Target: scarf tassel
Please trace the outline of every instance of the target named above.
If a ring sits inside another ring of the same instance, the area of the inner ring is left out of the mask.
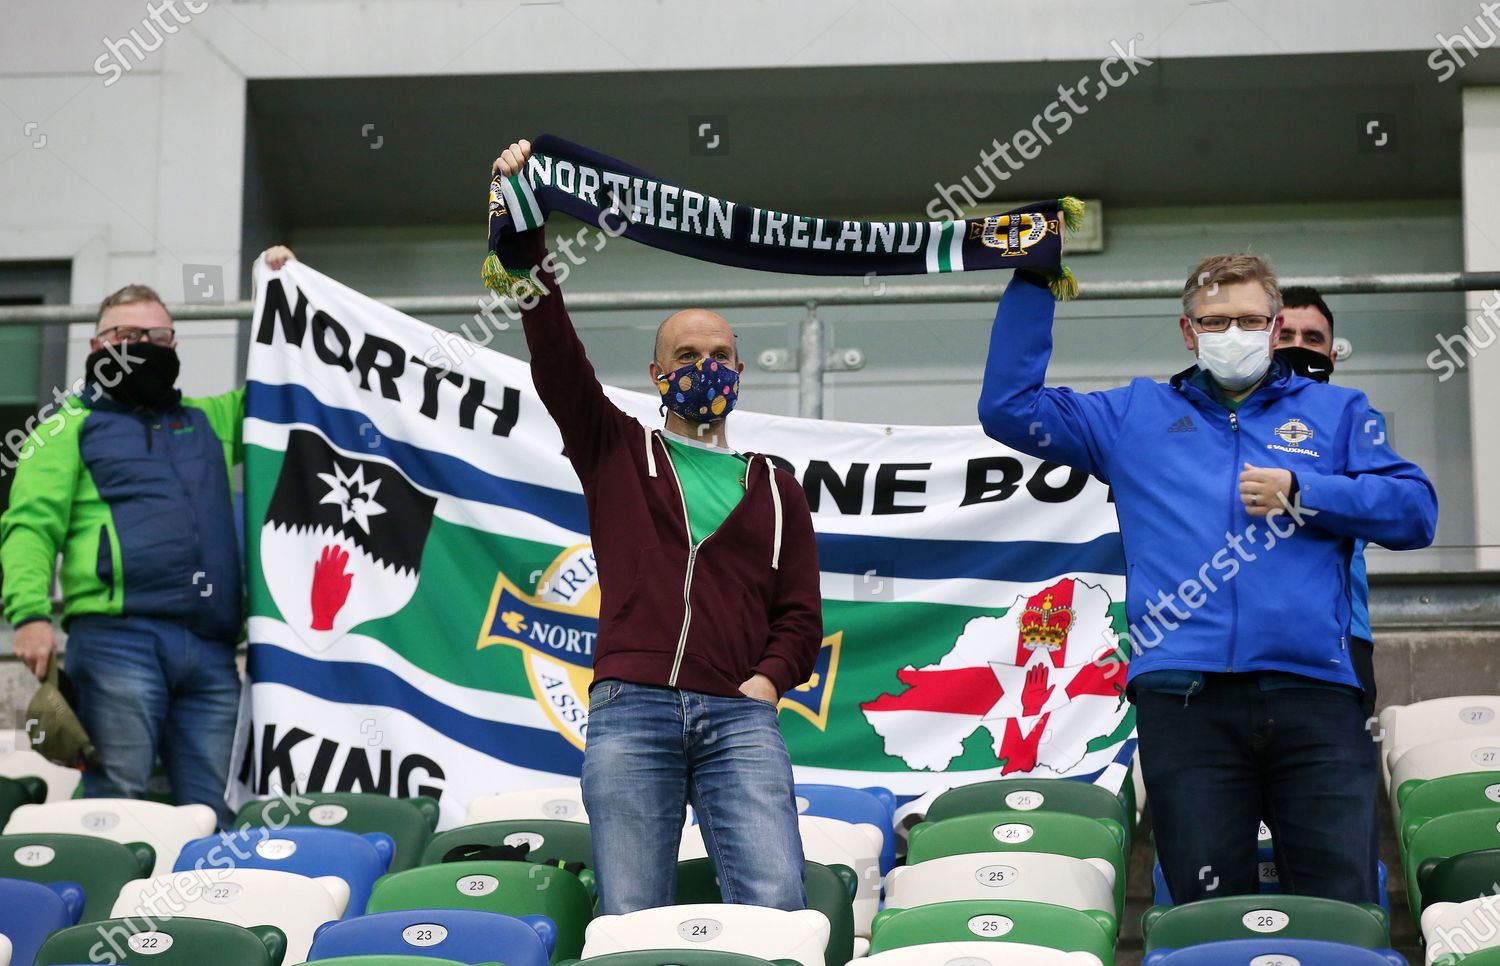
[[[481,273],[485,286],[499,295],[519,300],[531,296],[540,296],[544,293],[530,274],[505,268],[495,251],[490,251],[484,260]]]
[[[1073,196],[1065,196],[1059,199],[1060,214],[1063,224],[1064,230],[1071,233],[1079,231],[1083,225],[1086,207],[1083,200]],[[1079,282],[1068,267],[1060,265],[1058,274],[1050,278],[1049,287],[1057,301],[1069,301],[1077,298],[1079,291]]]
[[[1081,199],[1071,196],[1063,196],[1059,201],[1065,229],[1070,232],[1076,232],[1081,229],[1085,215],[1085,202]]]

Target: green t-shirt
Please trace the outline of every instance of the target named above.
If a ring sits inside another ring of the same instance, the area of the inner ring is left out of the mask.
[[[744,495],[747,459],[739,454],[685,442],[664,433],[664,438],[685,499],[691,539],[695,545],[700,543],[720,526]]]

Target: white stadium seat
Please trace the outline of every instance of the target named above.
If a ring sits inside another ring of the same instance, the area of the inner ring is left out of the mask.
[[[349,885],[335,875],[313,878],[276,870],[222,868],[211,866],[200,872],[184,872],[127,882],[110,913],[114,918],[127,917],[136,922],[179,916],[216,920],[246,927],[273,924],[286,935],[287,949],[283,964],[289,966],[305,962],[316,929],[324,923],[342,918],[349,900]]]
[[[1486,895],[1460,903],[1434,903],[1421,912],[1420,925],[1426,948],[1426,963],[1432,964],[1450,956],[1459,959],[1480,950],[1500,946],[1500,929],[1496,928],[1500,921],[1500,896]]]
[[[182,848],[187,842],[210,834],[218,827],[214,809],[202,804],[174,806],[152,801],[96,798],[20,806],[14,811],[4,829],[4,834],[63,833],[90,835],[122,843],[143,842],[152,846],[157,854],[153,874],[162,875],[171,870]]]
[[[1483,735],[1500,736],[1500,696],[1487,695],[1438,698],[1406,705],[1392,705],[1380,713],[1378,735],[1385,753],[1382,757],[1383,775],[1389,787],[1397,751],[1412,746],[1444,740]]]
[[[1105,966],[1097,956],[1086,952],[1067,952],[1033,944],[978,941],[957,941],[915,945],[889,950],[854,962],[876,966],[946,966],[951,963],[960,963],[964,966]]]
[[[587,823],[588,819],[583,803],[580,784],[563,786],[521,790],[474,798],[468,805],[465,824],[471,825],[487,822],[520,819],[550,819]]]
[[[1407,782],[1414,780],[1429,780],[1450,775],[1481,771],[1500,771],[1500,735],[1479,734],[1419,744],[1405,745],[1392,749],[1389,756],[1391,773],[1390,782],[1390,795],[1392,811],[1399,818],[1399,788]]]
[[[603,916],[594,919],[586,928],[583,958],[641,949],[712,950],[738,953],[770,960],[792,960],[804,966],[824,966],[824,954],[831,930],[828,918],[816,910],[786,911],[759,906],[722,904],[689,904],[648,909],[623,915]]]
[[[1096,910],[1115,915],[1113,865],[1100,858],[1083,859],[1039,852],[986,852],[946,856],[895,868],[886,876],[885,897],[887,908],[907,908],[945,901],[971,899],[1004,899],[1043,902],[1085,911]]]
[[[830,818],[802,815],[799,819],[799,828],[805,860],[827,865],[841,864],[854,871],[859,880],[853,906],[856,936],[869,938],[873,920],[879,909],[881,882],[879,863],[884,840],[882,830],[869,823],[853,824]],[[694,825],[684,830],[679,851],[679,861],[707,857],[700,825]]]
[[[40,777],[47,783],[47,802],[66,801],[71,799],[81,779],[81,772],[76,769],[55,764],[28,747],[28,738],[24,731],[9,729],[0,729],[0,778]]]

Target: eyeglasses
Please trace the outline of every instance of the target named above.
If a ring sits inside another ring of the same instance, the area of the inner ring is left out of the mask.
[[[145,329],[128,326],[115,326],[100,332],[97,337],[102,341],[114,344],[136,344],[142,342],[149,342],[158,346],[169,347],[175,343],[175,331],[170,328],[155,328]]]
[[[1236,317],[1216,315],[1198,317],[1193,321],[1202,331],[1213,333],[1224,332],[1233,324],[1237,325],[1242,331],[1253,332],[1266,330],[1272,321],[1272,317],[1264,315],[1249,315]]]

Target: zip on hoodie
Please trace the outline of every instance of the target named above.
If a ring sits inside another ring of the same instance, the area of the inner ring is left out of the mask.
[[[668,687],[676,687],[691,623],[691,607],[690,596],[696,557],[701,546],[716,533],[717,529],[704,537],[703,541],[693,542],[685,495],[679,476],[664,440],[662,444],[668,466],[671,470],[680,498],[683,514],[683,521],[689,547],[683,588],[684,614],[673,662],[667,683]],[[656,434],[652,433],[651,446],[655,446]]]
[[[1229,511],[1229,528],[1231,533],[1234,526],[1237,507],[1239,503],[1238,488],[1238,479],[1240,466],[1241,444],[1240,428],[1237,413],[1231,410],[1228,415],[1234,443],[1234,455],[1231,467],[1231,489]],[[1230,640],[1229,656],[1226,672],[1234,672],[1234,655],[1237,642],[1238,620],[1238,602],[1237,585],[1230,584],[1231,609]]]
[[[662,447],[673,476],[682,506],[684,527],[687,535],[689,548],[683,588],[684,614],[673,662],[667,685],[676,688],[691,623],[691,607],[690,596],[696,558],[702,546],[722,529],[722,525],[695,544],[692,539],[692,533],[684,490],[666,442],[662,439]],[[778,567],[781,535],[781,506],[773,471],[767,461],[776,523],[771,565],[773,570]],[[658,434],[650,431],[647,442],[647,456],[654,463],[654,446]],[[747,463],[745,480],[747,492],[752,461]]]

